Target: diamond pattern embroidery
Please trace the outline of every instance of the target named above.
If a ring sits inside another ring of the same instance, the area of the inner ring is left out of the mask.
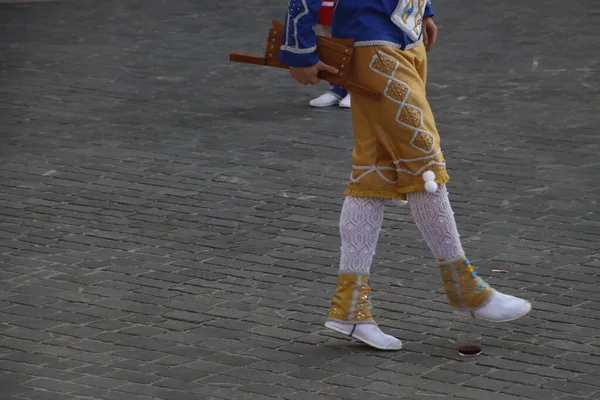
[[[374,58],[371,64],[371,68],[378,71],[384,75],[389,77],[393,77],[392,76],[398,63],[394,58],[379,53],[379,57]]]
[[[408,85],[395,81],[390,80],[385,93],[386,97],[395,102],[402,105],[405,101],[410,89]]]
[[[373,71],[387,78],[387,83],[383,92],[385,98],[399,105],[396,117],[396,122],[412,130],[413,134],[409,142],[410,146],[426,154],[422,157],[414,157],[410,159],[399,159],[394,162],[395,168],[376,166],[361,166],[353,165],[353,172],[350,179],[352,183],[356,183],[369,174],[375,172],[387,183],[397,183],[383,176],[382,170],[394,170],[398,173],[405,173],[415,176],[421,173],[427,168],[433,165],[445,165],[440,155],[441,151],[433,154],[435,147],[435,136],[423,129],[423,111],[415,105],[408,104],[408,100],[411,90],[410,86],[396,77],[395,73],[400,66],[400,62],[388,54],[378,51],[372,59],[369,67]],[[430,160],[415,172],[408,164],[412,162],[424,162]],[[354,170],[362,170],[365,171],[354,179]]]
[[[371,69],[387,77],[388,81],[384,93],[386,98],[400,105],[397,116],[396,121],[405,126],[415,129],[414,134],[409,144],[415,148],[427,154],[431,153],[434,149],[435,145],[435,139],[432,134],[422,129],[423,119],[422,110],[415,106],[407,103],[408,98],[410,91],[410,86],[395,77],[395,72],[399,65],[398,61],[392,57],[379,51],[378,54],[374,56],[370,65]]]
[[[413,106],[409,105],[405,105],[405,106],[401,108],[398,118],[401,122],[414,128],[420,127],[422,123],[422,115],[421,110]]]
[[[417,131],[413,137],[410,143],[412,146],[417,148],[427,153],[431,152],[434,147],[434,139],[432,135],[428,132],[424,131]]]

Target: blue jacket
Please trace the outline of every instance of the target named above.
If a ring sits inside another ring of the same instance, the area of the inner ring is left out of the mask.
[[[367,46],[384,45],[407,49],[418,44],[422,41],[422,26],[423,18],[435,15],[429,0],[338,0],[333,19],[332,28],[332,36],[338,38],[351,38],[355,40],[355,46]],[[279,58],[282,63],[294,67],[307,67],[316,64],[319,60],[316,50],[316,36],[312,27],[318,23],[319,10],[323,0],[290,0],[285,20],[285,30]]]

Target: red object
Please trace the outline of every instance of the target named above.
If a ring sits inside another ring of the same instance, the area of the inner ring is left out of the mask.
[[[331,26],[332,22],[334,9],[335,9],[336,1],[329,1],[325,0],[327,1],[323,1],[322,5],[319,11],[319,24],[326,26]]]

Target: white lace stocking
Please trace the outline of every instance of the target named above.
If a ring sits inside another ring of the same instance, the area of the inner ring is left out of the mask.
[[[383,198],[367,198],[347,196],[344,201],[340,219],[341,253],[339,273],[354,273],[369,274],[372,262],[382,225],[385,205]]]
[[[463,254],[463,251],[453,212],[448,198],[448,194],[445,185],[439,185],[438,189],[435,193],[421,192],[408,193],[408,203],[415,222],[418,228],[435,258],[440,259],[454,259]]]

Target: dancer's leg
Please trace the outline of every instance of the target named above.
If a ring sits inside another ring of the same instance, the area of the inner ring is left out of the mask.
[[[326,327],[336,331],[356,338],[376,348],[384,350],[396,350],[401,348],[401,341],[389,335],[384,334],[377,326],[371,314],[370,291],[370,270],[383,220],[384,210],[384,200],[380,198],[363,198],[348,196],[344,201],[340,218],[341,252],[340,264],[335,296],[332,301],[332,305],[327,317]]]
[[[433,194],[425,191],[409,193],[408,196],[411,213],[421,233],[434,256],[438,261],[446,293],[451,305],[457,309],[470,312],[473,316],[495,322],[504,322],[519,318],[527,314],[531,308],[530,303],[525,300],[503,294],[494,290],[484,281],[477,274],[464,253],[445,185],[439,185],[438,189]]]

